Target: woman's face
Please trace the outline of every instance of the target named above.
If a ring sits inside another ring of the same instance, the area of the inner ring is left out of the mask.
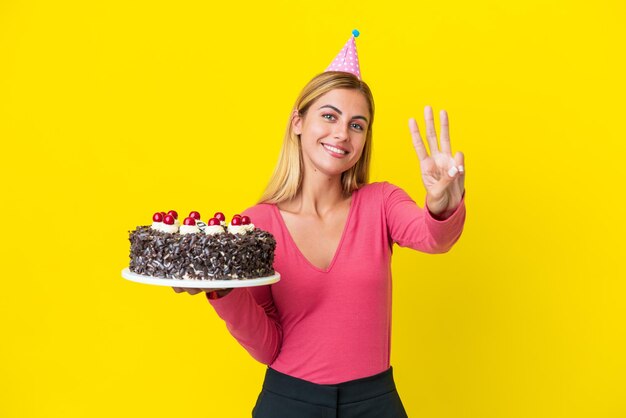
[[[346,171],[356,164],[361,156],[366,139],[370,118],[367,101],[363,94],[357,90],[341,88],[329,91],[312,103],[304,117],[296,116],[294,120],[294,131],[300,138],[305,170],[317,170],[329,176],[336,176]]]

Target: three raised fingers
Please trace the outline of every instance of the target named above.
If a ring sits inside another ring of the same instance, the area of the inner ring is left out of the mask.
[[[432,109],[430,106],[426,106],[424,110],[424,115],[426,123],[427,133],[427,138],[429,145],[431,156],[441,152],[447,155],[451,156],[451,149],[449,131],[449,124],[447,112],[445,110],[441,110],[440,114],[441,134],[441,151],[439,149],[435,127]],[[414,147],[418,155],[420,161],[428,157],[428,153],[421,137],[417,123],[414,118],[409,118],[409,128],[411,132]]]

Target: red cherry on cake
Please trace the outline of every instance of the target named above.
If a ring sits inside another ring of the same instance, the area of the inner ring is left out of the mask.
[[[201,220],[199,212],[195,211],[191,211],[193,212],[190,212],[189,217],[190,217],[196,220]]]
[[[241,223],[242,225],[246,225],[251,224],[251,220],[250,217],[244,215],[244,216],[241,217]]]
[[[231,222],[231,225],[240,225],[242,224],[242,220],[241,217],[234,217]]]
[[[178,219],[178,213],[176,211],[172,210],[171,209],[168,213],[168,215],[170,215],[174,217],[176,219]]]
[[[192,226],[196,225],[196,223],[195,219],[191,217],[186,217],[184,221],[184,225],[188,225]]]
[[[237,214],[236,214],[232,216],[234,217],[233,218],[237,217],[241,218],[241,215]]]
[[[214,217],[215,218],[211,218],[208,222],[208,225],[211,226],[218,225],[219,227],[220,223],[220,220]]]
[[[175,221],[174,217],[170,215],[166,215],[163,220],[164,223],[168,225],[174,225]]]
[[[154,222],[162,222],[163,220],[163,216],[161,212],[156,212],[155,214],[154,212],[153,218],[152,218]]]
[[[221,212],[216,212],[214,216],[214,218],[216,218],[221,221],[225,221],[225,217],[223,213]]]
[[[161,211],[160,214],[161,214],[163,218],[167,215],[165,212]]]

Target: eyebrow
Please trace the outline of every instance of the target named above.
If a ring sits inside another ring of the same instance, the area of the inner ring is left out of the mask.
[[[323,108],[330,108],[334,110],[341,115],[343,114],[342,111],[335,107],[331,105],[323,105],[317,110],[319,110]],[[351,119],[361,119],[368,123],[369,125],[369,123],[366,117],[359,115],[355,116]]]

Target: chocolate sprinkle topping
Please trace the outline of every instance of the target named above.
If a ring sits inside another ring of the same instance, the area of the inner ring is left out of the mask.
[[[155,230],[148,226],[139,226],[133,231],[129,231],[129,240],[131,244],[129,269],[134,273],[169,279],[216,280],[249,279],[274,275],[273,265],[276,242],[272,234],[257,228],[242,235],[226,232],[218,235],[167,233]]]

